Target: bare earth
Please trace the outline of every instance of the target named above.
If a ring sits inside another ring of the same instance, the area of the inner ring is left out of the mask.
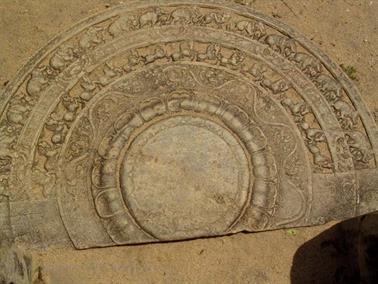
[[[324,258],[307,259],[308,266],[303,268],[298,263],[298,250],[306,243],[314,238],[335,224],[328,224],[323,226],[283,231],[277,231],[254,234],[240,234],[219,238],[212,238],[181,242],[96,249],[81,251],[57,248],[33,252],[36,262],[44,268],[43,273],[48,283],[326,283],[319,280],[326,276],[313,267],[324,267],[334,254],[330,253]],[[279,19],[311,39],[339,65],[352,66],[357,70],[355,83],[371,110],[378,109],[377,87],[378,75],[378,0],[317,0],[307,1],[285,0],[254,0],[251,6],[261,12]],[[108,0],[0,0],[0,84],[5,84],[15,76],[17,71],[37,50],[45,45],[53,36],[85,18],[121,2]],[[333,262],[329,266],[330,275],[328,283],[337,283],[338,275]],[[323,246],[309,245],[303,249],[321,250]],[[310,256],[315,254],[304,250]]]

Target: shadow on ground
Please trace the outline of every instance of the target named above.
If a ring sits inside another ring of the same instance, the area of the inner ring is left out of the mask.
[[[316,283],[327,284],[378,283],[378,213],[352,219],[342,222],[332,227],[306,243],[299,248],[295,254],[291,271],[291,284],[298,284]]]

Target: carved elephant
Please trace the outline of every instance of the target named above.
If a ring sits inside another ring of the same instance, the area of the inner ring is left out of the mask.
[[[157,47],[154,52],[155,53],[144,56],[144,60],[145,64],[149,64],[152,63],[157,60],[160,59],[164,58],[166,55],[166,51],[161,47]]]
[[[159,10],[154,10],[156,11],[150,11],[145,13],[141,15],[139,19],[139,23],[141,28],[147,26],[153,26],[158,22],[159,18]]]
[[[26,88],[28,94],[33,97],[34,96],[38,95],[38,93],[40,93],[48,83],[48,80],[45,75],[42,68],[36,68],[38,69],[34,69],[32,73],[31,78],[28,82]]]
[[[325,135],[323,130],[314,128],[311,128],[309,124],[305,122],[303,122],[302,124],[301,122],[301,127],[305,133],[306,134],[306,138],[311,142],[309,143],[324,142],[325,140]]]
[[[193,60],[196,58],[197,54],[196,52],[191,45],[191,44],[184,42],[185,43],[180,43],[179,47],[179,51],[172,53],[171,56],[172,61],[177,61],[186,58],[190,58],[188,59]]]
[[[357,123],[358,117],[358,113],[356,110],[355,111],[351,105],[341,100],[337,100],[333,105],[333,107],[336,111],[338,118],[341,120],[345,127],[350,128],[351,128]]]
[[[9,110],[7,114],[7,117],[8,121],[17,124],[22,123],[22,122],[24,119],[25,113],[27,113],[29,109],[28,108],[27,106],[19,105],[13,105]]]
[[[305,115],[309,112],[309,108],[305,102],[298,102],[296,103],[291,100],[293,99],[287,98],[283,100],[282,100],[281,104],[286,107],[290,109],[291,113],[295,116],[297,120],[302,120],[304,115]],[[306,130],[308,128],[307,126]]]
[[[354,159],[360,162],[364,163],[368,163],[373,157],[372,151],[371,150],[371,146],[366,136],[362,133],[358,131],[349,131],[346,135],[347,140],[347,144],[349,145],[351,152],[354,157]]]
[[[265,78],[261,83],[263,87],[265,87],[271,91],[274,93],[272,94],[278,94],[284,92],[288,90],[290,86],[285,80],[279,79],[273,82],[270,80]]]
[[[261,64],[253,64],[252,67],[249,68],[244,71],[247,72],[254,77],[254,80],[259,81],[260,81],[264,79],[264,74],[268,69],[267,67]]]
[[[203,18],[199,13],[199,12],[192,9],[186,8],[178,8],[171,13],[171,19],[172,23],[186,24],[195,23],[201,20],[201,18]]]
[[[217,59],[220,53],[221,49],[220,45],[216,44],[212,44],[208,46],[205,53],[198,53],[197,58],[198,61],[213,60]]]
[[[293,53],[291,58],[290,59],[295,62],[300,66],[301,70],[305,72],[311,74],[309,75],[314,76],[322,72],[322,65],[320,61],[307,53],[297,52],[298,53]]]
[[[102,35],[100,33],[103,29],[100,27],[90,27],[82,37],[79,41],[79,46],[83,49],[88,49],[93,48],[97,45],[103,41]]]
[[[73,61],[74,57],[74,51],[72,47],[64,47],[66,48],[59,49],[51,58],[49,63],[52,68],[59,71],[63,70],[67,65],[68,63]]]
[[[246,32],[248,35],[257,39],[259,39],[266,34],[266,30],[264,25],[261,23],[255,23],[250,21],[246,21],[244,20],[237,23],[236,24],[236,29],[242,32]]]
[[[310,143],[312,142],[308,143],[308,147],[310,151],[313,155],[314,159],[314,164],[320,167],[329,169],[333,167],[332,161],[327,157],[321,154],[320,148],[315,144],[317,143]]]
[[[296,45],[295,40],[281,35],[272,34],[265,37],[264,42],[270,46],[273,50],[281,53],[285,55],[286,56],[290,56],[291,54],[296,52]]]
[[[210,25],[208,24],[214,23],[218,25],[221,25],[225,23],[230,19],[230,15],[225,14],[221,14],[212,12],[212,13],[207,14],[202,17],[201,18],[201,24],[206,25]]]
[[[219,59],[219,64],[223,66],[227,66],[228,65],[232,67],[235,67],[242,63],[245,59],[245,55],[242,53],[238,51],[234,52],[233,52],[230,57],[219,56],[218,61]]]
[[[116,36],[123,32],[122,31],[126,30],[128,23],[129,20],[128,17],[120,17],[109,26],[108,31],[112,36]]]
[[[325,92],[328,100],[333,101],[338,100],[336,99],[340,98],[341,86],[337,81],[328,75],[324,74],[320,74],[315,80],[316,85],[321,89],[321,91]]]
[[[11,164],[12,160],[10,156],[0,156],[0,174],[4,174],[10,172],[11,168]]]

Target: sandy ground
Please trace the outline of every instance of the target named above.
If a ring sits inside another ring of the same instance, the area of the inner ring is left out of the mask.
[[[328,247],[320,239],[333,239],[339,232],[334,228],[325,232],[332,224],[323,226],[285,231],[278,231],[255,234],[240,234],[223,238],[204,239],[182,242],[79,251],[58,249],[33,253],[37,262],[41,263],[44,269],[43,274],[50,283],[335,283],[342,280],[339,263],[345,261],[340,259],[340,252],[327,251],[323,256],[321,250]],[[371,110],[378,109],[377,85],[378,75],[378,0],[313,0],[309,1],[289,0],[254,0],[252,5],[257,10],[280,19],[311,39],[337,63],[355,67],[357,71],[356,83]],[[63,31],[82,19],[119,2],[110,0],[0,0],[0,84],[5,84],[14,77],[16,72],[38,49],[42,47],[57,33]]]

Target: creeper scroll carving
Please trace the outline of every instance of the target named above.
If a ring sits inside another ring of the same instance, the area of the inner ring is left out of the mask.
[[[355,87],[338,66],[306,39],[284,24],[231,1],[214,0],[208,1],[197,0],[183,1],[165,0],[161,1],[132,1],[85,20],[56,38],[27,63],[0,96],[0,195],[7,197],[0,200],[0,217],[7,216],[7,232],[0,232],[0,237],[7,238],[11,236],[18,242],[39,246],[71,243],[77,248],[83,248],[186,239],[248,231],[259,231],[320,224],[335,219],[339,220],[378,210],[377,174],[378,130],[373,118]]]

